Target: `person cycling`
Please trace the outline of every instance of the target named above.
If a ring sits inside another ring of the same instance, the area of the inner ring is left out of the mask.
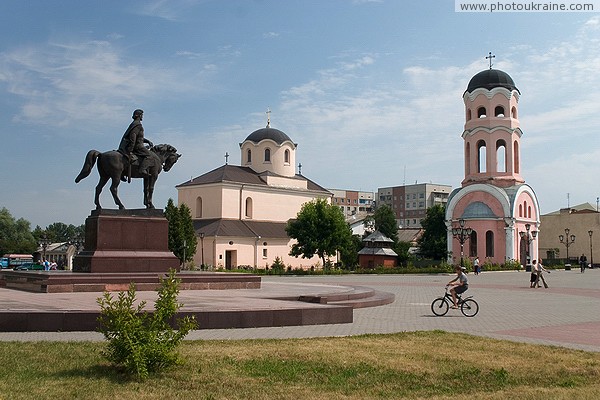
[[[451,287],[450,290],[454,305],[450,308],[456,309],[458,308],[457,299],[457,295],[465,292],[468,288],[468,280],[466,275],[464,272],[466,267],[456,266],[455,270],[457,277],[450,281],[447,285]]]

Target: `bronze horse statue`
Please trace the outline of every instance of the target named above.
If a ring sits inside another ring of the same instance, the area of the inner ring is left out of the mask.
[[[116,205],[121,209],[126,209],[118,197],[118,187],[122,177],[125,177],[130,169],[131,174],[130,178],[144,178],[144,205],[149,209],[155,208],[152,202],[152,197],[155,183],[161,170],[168,172],[181,156],[173,146],[166,144],[159,144],[149,148],[151,155],[149,161],[148,176],[143,176],[139,174],[138,169],[139,163],[133,163],[129,169],[129,159],[119,151],[114,150],[101,153],[96,150],[90,150],[87,154],[82,170],[74,181],[77,183],[88,176],[91,172],[92,168],[96,162],[100,177],[99,182],[95,189],[95,201],[96,209],[101,209],[99,198],[103,188],[110,178],[111,180],[110,190]]]

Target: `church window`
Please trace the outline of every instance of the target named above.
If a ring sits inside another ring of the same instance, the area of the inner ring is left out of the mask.
[[[472,118],[472,114],[471,109],[467,109],[467,113],[466,117],[467,121],[471,120]]]
[[[479,107],[477,113],[478,111],[478,118],[485,118],[487,115],[486,108],[484,107]]]
[[[252,160],[251,154],[251,150],[249,148],[247,151],[247,163],[250,164]]]
[[[521,203],[519,206],[519,217],[523,217],[523,207]]]
[[[271,153],[269,148],[266,148],[264,152],[264,161],[267,162],[271,162]]]
[[[470,143],[467,142],[466,145],[465,151],[466,169],[465,173],[468,175],[470,174],[470,162],[471,158],[470,149]]]
[[[513,166],[514,172],[518,174],[520,171],[519,162],[519,145],[517,141],[514,142],[513,157],[514,157]]]
[[[470,237],[469,250],[469,257],[473,257],[477,256],[477,231],[473,230]]]
[[[530,205],[527,209],[528,218],[531,218],[531,207]]]
[[[494,257],[494,232],[490,230],[486,232],[486,257]]]
[[[480,140],[477,144],[478,154],[478,173],[485,173],[486,171],[486,162],[487,164],[486,155],[486,144],[484,140]]]
[[[497,172],[505,172],[507,171],[506,148],[506,142],[503,140],[498,140],[496,144],[496,168]]]
[[[517,119],[517,108],[513,106],[511,110],[511,114],[512,118]]]
[[[248,218],[252,218],[253,210],[253,202],[251,197],[247,197],[245,203],[245,217]]]
[[[500,105],[499,105],[495,107],[495,116],[498,117],[503,117],[505,116],[504,107]]]
[[[290,162],[290,151],[286,149],[284,153],[284,163],[289,164]]]
[[[262,250],[262,254],[263,258],[267,258],[268,252],[268,251],[266,248]]]
[[[202,197],[197,197],[196,202],[196,218],[202,218]]]

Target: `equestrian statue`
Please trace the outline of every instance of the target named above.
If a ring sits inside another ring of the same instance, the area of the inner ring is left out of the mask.
[[[118,187],[121,180],[131,182],[131,178],[144,178],[144,205],[149,209],[154,209],[152,198],[155,183],[161,170],[168,172],[181,156],[173,146],[166,144],[153,145],[148,139],[144,138],[144,132],[141,122],[143,118],[143,111],[139,109],[133,112],[133,121],[124,134],[118,149],[102,153],[96,150],[90,150],[87,154],[82,170],[75,179],[76,183],[90,175],[93,166],[97,163],[100,179],[95,189],[95,201],[96,209],[101,209],[99,198],[102,190],[110,178],[111,180],[110,190],[116,205],[121,209],[126,209],[118,197]]]

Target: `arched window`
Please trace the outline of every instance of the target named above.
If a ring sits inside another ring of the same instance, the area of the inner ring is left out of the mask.
[[[519,146],[517,141],[515,141],[514,144],[513,154],[514,162],[513,168],[514,172],[518,174],[520,170],[519,163]]]
[[[523,208],[522,204],[519,204],[519,217],[523,217]]]
[[[490,230],[486,232],[486,257],[494,257],[494,232]]]
[[[467,109],[467,112],[466,117],[467,121],[471,120],[472,118],[472,114],[471,109]]]
[[[202,206],[202,197],[197,197],[196,202],[196,218],[202,218],[203,213]]]
[[[517,109],[514,105],[511,110],[511,114],[512,118],[517,119]]]
[[[496,171],[499,172],[505,172],[507,171],[506,148],[506,142],[503,140],[498,140],[496,144]]]
[[[271,160],[271,153],[269,148],[266,148],[264,152],[264,161],[266,162],[270,162]]]
[[[470,237],[469,250],[469,257],[473,257],[477,256],[477,231],[473,230]]]
[[[499,105],[495,107],[495,113],[494,111],[495,117],[504,117],[505,115],[504,111],[504,107],[500,105]]]
[[[530,218],[531,218],[531,206],[529,206],[527,210],[527,215],[528,213],[527,217]]]
[[[466,175],[469,175],[471,172],[470,168],[471,166],[471,153],[470,144],[468,141],[466,144],[465,152],[465,156],[466,172],[465,170]]]
[[[284,153],[284,162],[285,164],[289,164],[290,162],[290,152],[287,148]]]
[[[479,107],[477,113],[478,111],[478,118],[485,118],[487,115],[486,108],[484,107]]]
[[[484,140],[480,140],[477,144],[478,156],[478,168],[477,172],[480,173],[485,173],[486,171],[486,165],[487,161],[486,152],[486,144]]]
[[[253,204],[252,199],[251,197],[247,197],[245,203],[245,217],[248,218],[252,218],[253,208]]]
[[[247,151],[247,163],[250,164],[252,160],[251,154],[251,150],[249,148]]]

